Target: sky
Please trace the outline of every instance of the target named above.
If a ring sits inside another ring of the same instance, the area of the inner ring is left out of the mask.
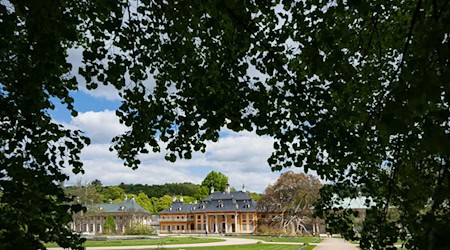
[[[53,120],[70,128],[82,130],[91,140],[91,144],[82,151],[81,158],[84,164],[85,174],[74,175],[68,168],[64,170],[71,178],[65,185],[73,185],[79,181],[84,183],[97,179],[105,185],[115,185],[122,183],[158,184],[190,182],[200,184],[207,174],[212,171],[218,171],[228,176],[230,185],[239,191],[244,184],[248,191],[262,193],[270,183],[274,183],[282,172],[272,172],[267,162],[267,158],[271,155],[273,142],[272,138],[259,136],[252,132],[244,132],[236,133],[225,129],[221,131],[219,141],[215,143],[207,143],[206,153],[194,153],[191,160],[178,160],[174,163],[164,161],[164,153],[150,153],[141,157],[142,163],[136,171],[124,166],[122,161],[116,156],[116,152],[110,152],[111,139],[116,136],[127,131],[127,127],[121,124],[115,114],[115,110],[120,106],[121,100],[114,87],[100,85],[96,90],[86,90],[83,79],[77,76],[80,83],[79,90],[70,94],[75,99],[74,106],[79,113],[77,117],[72,117],[65,107],[56,99],[52,100],[57,108],[49,113]],[[77,69],[81,62],[81,52],[76,50],[70,50],[68,60],[74,67],[72,74],[76,75]],[[282,171],[292,170],[296,172],[302,172],[298,167]]]

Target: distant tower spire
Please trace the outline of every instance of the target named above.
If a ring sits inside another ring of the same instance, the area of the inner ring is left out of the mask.
[[[213,185],[211,188],[211,194],[213,194],[215,192],[214,187]]]
[[[242,192],[246,192],[246,188],[244,183],[243,182],[242,188]]]
[[[228,193],[229,195],[230,191],[230,186],[227,182],[226,187],[226,193]]]

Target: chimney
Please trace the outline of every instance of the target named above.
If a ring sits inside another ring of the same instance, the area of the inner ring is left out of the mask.
[[[230,186],[227,182],[226,187],[226,193],[229,194],[230,192]]]
[[[135,197],[133,193],[132,196],[131,201],[134,202],[135,201]]]
[[[177,201],[176,200],[176,196],[173,197],[173,202]]]
[[[129,195],[125,194],[124,202],[128,200],[128,196]]]
[[[180,201],[183,202],[183,196],[180,196]]]
[[[211,194],[213,194],[215,192],[214,187],[213,185],[211,188]]]
[[[109,204],[112,204],[113,203],[112,199],[109,199]]]

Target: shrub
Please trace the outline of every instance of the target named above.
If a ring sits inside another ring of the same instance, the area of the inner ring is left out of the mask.
[[[132,225],[128,227],[126,227],[125,232],[126,235],[154,235],[156,234],[156,230],[155,229],[150,227],[150,226],[143,225],[137,224],[139,225]]]

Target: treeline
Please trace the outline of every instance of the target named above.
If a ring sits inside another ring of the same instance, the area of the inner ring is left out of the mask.
[[[225,191],[228,183],[228,177],[219,172],[212,171],[208,174],[200,185],[187,182],[183,183],[171,183],[160,185],[132,184],[126,184],[122,183],[116,186],[103,186],[100,180],[96,180],[84,183],[80,181],[74,186],[65,187],[66,194],[73,197],[74,201],[81,204],[108,203],[119,203],[124,201],[125,197],[132,198],[133,195],[136,202],[149,212],[156,214],[160,211],[169,207],[175,197],[179,200],[182,195],[184,203],[192,203],[206,198],[210,194],[212,187],[216,191]],[[253,199],[257,200],[261,197],[257,193],[247,192]],[[235,190],[232,186],[230,189],[233,191]]]
[[[122,183],[117,186],[123,189],[126,193],[138,195],[140,193],[145,193],[149,197],[155,197],[157,198],[162,197],[165,195],[169,195],[173,196],[178,195],[182,195],[195,197],[201,185],[200,185],[187,182],[183,183],[169,183],[161,185],[134,184],[126,184]]]

